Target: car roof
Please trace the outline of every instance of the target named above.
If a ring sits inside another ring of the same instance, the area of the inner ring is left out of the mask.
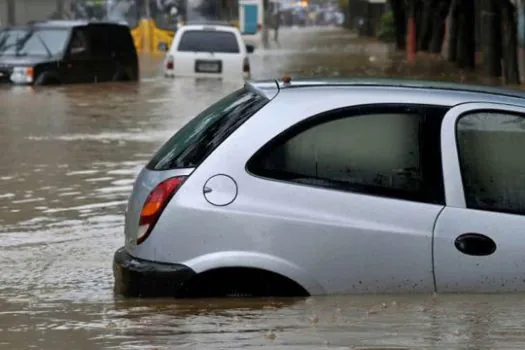
[[[488,101],[500,100],[517,99],[521,99],[520,103],[525,103],[525,91],[515,89],[491,86],[438,81],[406,79],[380,78],[340,78],[336,79],[293,79],[289,83],[279,80],[264,80],[248,82],[253,88],[264,94],[269,98],[274,97],[277,93],[286,91],[305,92],[319,91],[325,89],[375,89],[394,90],[417,94],[437,93],[443,97],[443,105],[453,105],[459,103],[477,100]]]
[[[213,22],[203,22],[203,23],[196,24],[198,23],[186,24],[181,27],[182,32],[183,31],[192,30],[214,30],[219,31],[236,32],[239,30],[236,27],[231,25],[225,24],[221,22],[223,24],[217,24]]]
[[[93,26],[100,25],[109,26],[107,25],[127,27],[125,24],[112,21],[103,21],[81,20],[44,20],[42,21],[32,21],[25,25],[17,26],[19,28],[40,27],[38,28],[70,28],[84,26]]]

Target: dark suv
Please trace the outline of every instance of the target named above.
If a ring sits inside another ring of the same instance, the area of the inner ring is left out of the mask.
[[[136,81],[139,77],[138,57],[129,28],[125,25],[107,22],[69,21],[52,21],[35,22],[24,26],[16,26],[0,29],[0,83],[47,85],[53,84],[116,81]]]

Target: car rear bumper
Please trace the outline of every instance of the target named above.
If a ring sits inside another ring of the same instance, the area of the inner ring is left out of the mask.
[[[196,274],[193,270],[186,266],[181,264],[170,264],[147,261],[133,257],[122,247],[115,252],[113,263],[113,271],[115,282],[115,293],[128,297],[183,297],[186,284]]]
[[[217,80],[236,81],[240,81],[247,80],[251,79],[251,74],[245,72],[238,74],[209,74],[197,73],[193,74],[189,73],[188,74],[184,74],[169,72],[165,72],[163,77],[173,79],[173,78],[196,79]]]

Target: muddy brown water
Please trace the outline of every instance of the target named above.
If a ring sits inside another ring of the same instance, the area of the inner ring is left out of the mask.
[[[282,300],[210,300],[188,301],[160,300],[124,300],[114,297],[112,290],[111,258],[114,250],[123,244],[123,211],[134,177],[156,148],[189,118],[226,93],[241,85],[237,82],[167,80],[159,76],[158,59],[142,58],[142,82],[135,84],[103,84],[39,89],[23,88],[0,88],[0,349],[235,349],[239,348],[282,349],[525,349],[525,297],[521,295],[473,295],[345,296]],[[427,61],[410,68],[390,59],[388,46],[355,39],[348,33],[335,29],[282,30],[280,46],[257,52],[251,59],[255,78],[275,78],[285,72],[310,76],[373,75],[408,75],[423,77],[433,67],[443,79],[477,79],[440,63]]]

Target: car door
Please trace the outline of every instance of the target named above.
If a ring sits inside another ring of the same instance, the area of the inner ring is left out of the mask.
[[[252,216],[252,236],[261,239],[257,249],[266,254],[276,254],[311,274],[327,293],[404,292],[434,292],[432,265],[432,233],[435,222],[444,205],[439,142],[440,121],[446,110],[440,107],[383,105],[379,104],[330,112],[294,126],[263,147],[247,164],[247,171],[254,176],[249,186],[245,186],[238,205],[244,200],[250,203],[250,212],[262,210],[261,215]]]
[[[117,55],[115,47],[115,26],[102,24],[98,24],[89,26],[90,38],[90,42],[92,49],[92,57],[94,68],[94,72],[97,82],[103,82],[112,81],[116,74],[117,69],[116,64]]]
[[[469,103],[452,108],[445,117],[442,127],[442,147],[446,200],[447,205],[437,220],[434,235],[434,258],[437,292],[508,292],[525,291],[525,108],[502,104],[486,103]]]
[[[89,37],[85,28],[81,27],[77,27],[73,31],[64,59],[64,64],[61,65],[61,77],[64,82],[75,83],[92,82],[94,79],[94,66],[91,57],[91,48],[89,44]]]

